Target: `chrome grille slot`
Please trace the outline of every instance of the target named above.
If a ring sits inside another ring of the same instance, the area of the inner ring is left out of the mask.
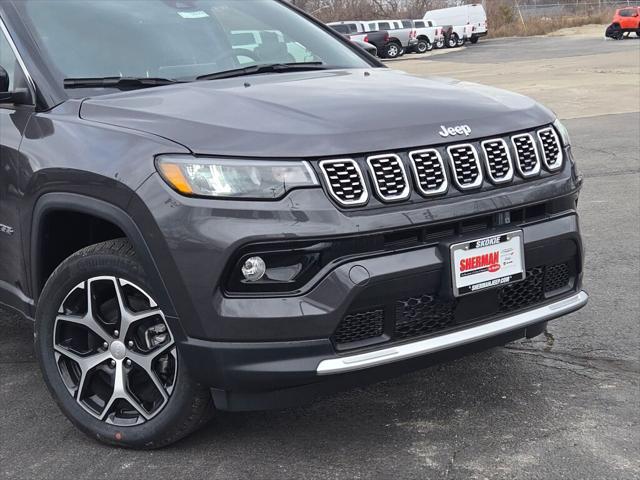
[[[320,162],[320,167],[325,179],[331,197],[340,204],[344,206],[356,206],[365,204],[368,199],[368,193],[362,173],[358,164],[353,159],[341,159],[339,160],[325,160]]]
[[[551,171],[555,171],[562,167],[563,159],[563,155],[558,136],[554,129],[552,127],[548,127],[537,132],[538,137],[542,146],[543,161],[547,169]]]
[[[488,175],[492,182],[496,184],[505,183],[511,181],[513,177],[513,166],[509,149],[507,143],[502,139],[487,140],[482,142],[482,147],[486,164]]]
[[[407,199],[410,194],[410,189],[403,163],[400,157],[394,154],[386,154],[369,157],[367,160],[376,192],[379,198],[384,201],[394,201]]]
[[[447,147],[447,150],[451,163],[454,174],[454,180],[456,184],[460,189],[465,190],[478,187],[482,185],[483,179],[482,171],[480,165],[477,152],[474,146],[470,144],[464,144]]]
[[[526,134],[517,135],[512,137],[512,142],[516,151],[516,163],[519,173],[524,177],[531,177],[539,174],[541,168],[540,161],[536,144],[532,135],[527,133]]]
[[[440,154],[436,149],[426,149],[424,150],[414,151],[409,153],[411,164],[416,181],[417,188],[422,195],[429,196],[443,193],[448,190],[448,181],[444,163]]]

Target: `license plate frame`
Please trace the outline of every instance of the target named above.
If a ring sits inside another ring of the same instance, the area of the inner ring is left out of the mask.
[[[524,246],[524,235],[522,229],[509,232],[491,235],[451,245],[450,249],[452,290],[455,297],[460,297],[500,287],[522,281],[526,278]]]

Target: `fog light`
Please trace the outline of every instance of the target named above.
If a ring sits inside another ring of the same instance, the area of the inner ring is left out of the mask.
[[[242,273],[245,279],[250,282],[256,282],[262,279],[265,274],[266,270],[266,265],[264,261],[261,257],[255,256],[256,257],[251,257],[246,260],[242,268]]]

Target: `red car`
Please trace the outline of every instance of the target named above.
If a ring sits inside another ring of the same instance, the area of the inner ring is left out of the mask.
[[[640,37],[640,7],[627,7],[616,10],[612,23],[610,27],[613,31],[614,35],[611,35],[615,38],[621,39],[626,32],[628,34],[633,32]]]

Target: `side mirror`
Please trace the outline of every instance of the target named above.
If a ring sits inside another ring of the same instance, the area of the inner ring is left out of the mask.
[[[30,95],[28,91],[22,89],[14,91],[9,91],[10,83],[10,79],[6,70],[0,65],[0,104],[4,103],[7,104],[26,104],[30,103]]]
[[[0,94],[8,92],[9,88],[10,81],[9,76],[6,70],[1,66],[0,67]]]

